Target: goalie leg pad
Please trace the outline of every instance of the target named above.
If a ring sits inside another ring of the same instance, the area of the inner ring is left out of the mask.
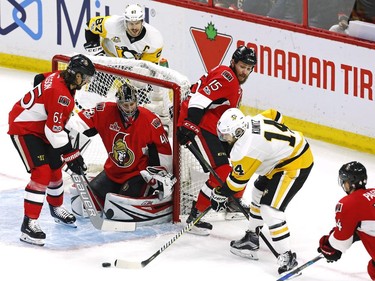
[[[111,219],[119,221],[132,222],[137,222],[137,226],[153,225],[162,223],[171,222],[173,207],[172,196],[170,196],[161,200],[156,196],[152,196],[143,198],[133,198],[113,193],[107,193],[105,201],[104,210],[107,215],[108,219]]]
[[[76,188],[72,186],[70,187],[71,201],[71,206],[72,212],[76,215],[83,216],[81,217],[87,218],[88,216],[88,214],[84,208],[82,201],[78,192]]]

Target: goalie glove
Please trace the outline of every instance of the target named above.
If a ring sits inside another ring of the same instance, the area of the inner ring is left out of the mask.
[[[71,128],[68,134],[69,134],[69,137],[72,147],[78,149],[82,154],[91,142],[91,139],[85,135],[72,128]]]
[[[155,189],[155,194],[158,194],[160,200],[167,197],[171,195],[173,191],[173,186],[177,181],[176,177],[172,174],[168,172],[167,172],[165,168],[160,166],[149,166],[144,170],[140,171],[140,173],[144,179],[151,187]]]
[[[102,47],[99,43],[95,42],[88,42],[84,44],[84,47],[86,51],[87,51],[89,55],[96,56],[105,56],[105,53]]]

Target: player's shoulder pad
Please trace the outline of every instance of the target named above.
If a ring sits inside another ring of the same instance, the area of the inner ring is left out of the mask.
[[[157,129],[163,126],[162,125],[160,118],[154,113],[145,107],[139,106],[138,108],[140,113],[138,117],[139,118],[143,118],[147,120],[147,123],[149,123],[156,129]]]
[[[261,115],[265,117],[273,120],[279,123],[284,124],[284,120],[283,116],[280,112],[276,110],[271,108],[272,109],[268,109],[260,113]]]
[[[143,23],[144,27],[146,30],[146,35],[150,38],[156,48],[157,46],[162,47],[164,44],[164,40],[162,35],[160,31],[153,26],[147,23]]]

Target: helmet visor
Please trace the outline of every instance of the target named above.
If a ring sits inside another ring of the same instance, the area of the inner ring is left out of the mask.
[[[93,80],[95,75],[91,76],[92,75],[82,74],[82,78],[83,82],[86,82],[84,83],[88,84]]]
[[[233,138],[231,134],[229,133],[223,133],[219,131],[221,130],[217,130],[217,134],[220,141],[225,142],[231,142]]]

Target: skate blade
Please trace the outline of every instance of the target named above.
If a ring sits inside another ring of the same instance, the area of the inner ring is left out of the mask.
[[[195,226],[193,226],[191,230],[187,232],[187,233],[200,236],[209,236],[211,231],[211,230],[203,228],[199,228]]]
[[[67,226],[73,228],[77,228],[77,224],[76,226],[75,222],[71,223],[66,223],[60,220],[61,219],[54,218],[54,221],[59,224]]]
[[[45,242],[45,239],[40,239],[32,238],[26,234],[22,233],[20,239],[20,241],[33,245],[42,246],[44,246]]]
[[[231,247],[230,250],[231,253],[238,256],[249,259],[254,260],[259,260],[257,251],[245,250],[241,250]]]

